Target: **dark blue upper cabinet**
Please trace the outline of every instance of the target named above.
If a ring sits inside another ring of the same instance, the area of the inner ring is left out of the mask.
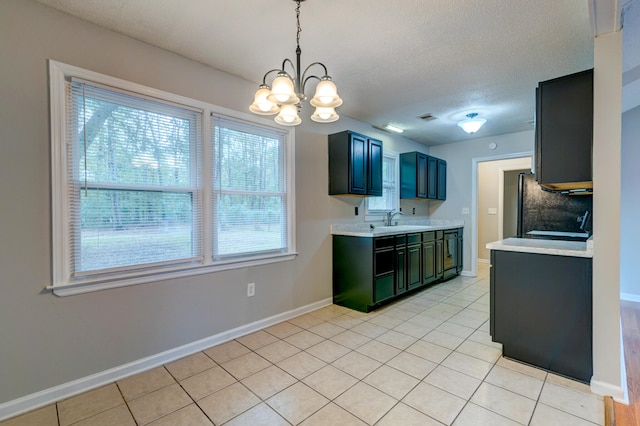
[[[383,147],[381,141],[373,139],[368,139],[368,180],[368,195],[375,196],[382,196],[383,190]]]
[[[342,195],[346,194],[378,196],[382,196],[382,174],[383,152],[382,142],[351,131],[346,131],[329,135],[329,195]]]
[[[353,194],[367,194],[368,178],[367,171],[368,146],[366,137],[352,133],[349,144],[350,157],[347,163],[349,172],[348,189],[348,193]]]
[[[402,153],[400,156],[400,164],[401,198],[441,200],[446,200],[446,161],[419,152],[415,152]]]
[[[437,199],[438,183],[438,159],[434,157],[429,156],[427,162],[428,165],[427,170],[427,199]]]
[[[536,127],[535,131],[536,145],[536,179],[540,185],[552,190],[592,189],[592,151],[593,129],[593,69],[588,70],[539,83],[536,93]]]
[[[447,174],[447,162],[441,159],[437,159],[437,200],[446,200]]]

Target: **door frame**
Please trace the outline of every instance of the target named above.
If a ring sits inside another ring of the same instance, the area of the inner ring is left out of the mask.
[[[526,157],[531,157],[532,165],[535,164],[534,154],[532,150],[524,152],[498,155],[487,157],[482,157],[472,158],[472,188],[471,192],[472,196],[471,209],[472,234],[471,251],[471,267],[470,276],[477,276],[478,270],[477,263],[478,265],[478,164],[482,162],[519,158]]]

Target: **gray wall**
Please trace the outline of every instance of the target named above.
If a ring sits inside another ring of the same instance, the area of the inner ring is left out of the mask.
[[[640,238],[640,170],[638,163],[640,156],[640,105],[624,113],[622,117],[622,134],[621,185],[621,214],[620,223],[621,229],[620,242],[621,246],[620,257],[621,266],[620,289],[623,298],[640,301],[640,280],[635,266],[638,260],[638,242]]]
[[[240,111],[247,111],[257,85],[55,11],[30,0],[0,0],[0,168],[0,343],[0,404],[58,385],[131,362],[250,323],[331,297],[331,241],[328,231],[330,223],[364,220],[353,216],[353,201],[327,195],[327,134],[347,128],[382,138],[386,148],[400,152],[414,150],[429,151],[426,147],[402,138],[372,131],[370,126],[346,118],[325,127],[307,119],[296,131],[296,157],[297,259],[293,261],[164,281],[62,298],[42,290],[51,283],[50,153],[47,60],[52,59],[159,89]],[[256,282],[256,297],[246,298],[247,282]],[[418,213],[426,215],[429,207],[425,202]]]

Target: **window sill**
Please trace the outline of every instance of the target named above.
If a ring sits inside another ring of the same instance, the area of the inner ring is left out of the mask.
[[[97,278],[90,281],[74,282],[49,286],[45,288],[57,296],[61,297],[87,293],[129,286],[186,277],[236,269],[251,267],[292,260],[296,258],[298,252],[289,252],[253,259],[239,259],[220,261],[210,265],[201,265],[188,267],[183,269],[138,276],[111,278]]]

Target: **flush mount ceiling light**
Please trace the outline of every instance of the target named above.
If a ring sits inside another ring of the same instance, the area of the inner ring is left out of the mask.
[[[466,115],[468,118],[459,122],[458,125],[460,127],[467,133],[472,134],[478,131],[487,120],[482,118],[476,118],[478,114],[476,113],[471,113]]]
[[[305,0],[294,0],[296,4],[297,36],[296,65],[288,58],[283,61],[281,69],[272,69],[264,75],[263,82],[255,94],[254,101],[249,108],[251,112],[262,115],[271,115],[278,114],[274,120],[281,125],[290,126],[298,125],[302,121],[298,115],[303,102],[308,100],[304,93],[307,82],[311,79],[318,80],[314,97],[308,101],[316,109],[310,118],[314,121],[322,123],[329,123],[338,120],[339,116],[334,109],[344,103],[338,95],[336,86],[328,74],[326,66],[319,62],[314,62],[308,66],[301,73],[300,24],[300,3]],[[309,72],[313,67],[322,69],[324,73],[321,78]],[[274,73],[277,73],[271,84],[267,84],[267,78]],[[284,69],[288,64],[291,68],[289,73]]]
[[[396,133],[403,133],[404,131],[405,130],[401,128],[391,124],[388,124],[382,127],[387,130]]]

